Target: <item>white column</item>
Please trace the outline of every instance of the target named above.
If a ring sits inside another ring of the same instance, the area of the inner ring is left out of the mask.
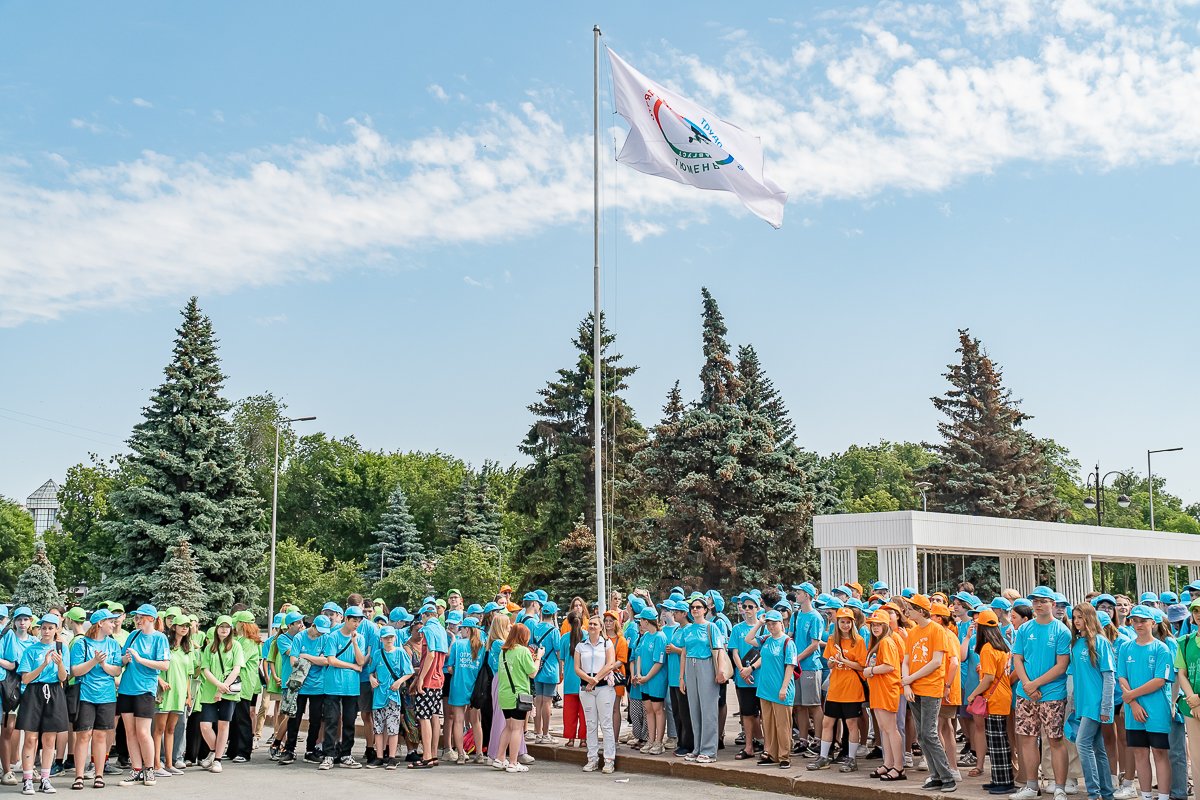
[[[1001,588],[1014,588],[1023,596],[1028,595],[1034,588],[1036,579],[1034,557],[1023,555],[1001,555],[999,559],[1000,577]]]
[[[821,582],[820,591],[829,592],[838,586],[857,581],[857,550],[853,548],[821,548]]]
[[[902,588],[909,587],[915,588],[919,587],[918,578],[918,568],[916,546],[877,547],[879,579],[887,583],[892,594],[898,595]]]
[[[1136,562],[1136,575],[1137,591],[1139,595],[1144,592],[1153,592],[1158,595],[1169,589],[1169,580],[1168,563],[1149,561],[1147,562]]]
[[[1079,602],[1093,589],[1093,583],[1091,555],[1080,557],[1055,557],[1056,583],[1056,590],[1066,596],[1072,604]]]
[[[1190,584],[1200,580],[1200,565],[1188,565],[1188,580]]]

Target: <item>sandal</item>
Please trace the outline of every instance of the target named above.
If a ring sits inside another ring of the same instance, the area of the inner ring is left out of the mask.
[[[426,769],[431,768],[432,765],[428,762],[424,760],[418,760],[408,764],[406,769]]]
[[[74,790],[81,791],[84,787],[84,781],[82,777],[76,777],[71,785],[71,789]]]
[[[105,788],[105,783],[104,778],[97,774],[93,781],[93,789],[100,789]]]
[[[983,767],[977,766],[967,772],[969,777],[978,777],[982,775],[984,771]]]
[[[883,777],[882,776],[891,768],[883,766],[880,766],[870,773],[868,775],[869,777],[878,779]]]
[[[755,758],[755,753],[747,753],[743,750],[738,752],[734,757],[735,760],[746,760]]]
[[[894,781],[907,780],[906,772],[903,770],[893,767],[886,770],[888,771],[878,778],[882,781]]]

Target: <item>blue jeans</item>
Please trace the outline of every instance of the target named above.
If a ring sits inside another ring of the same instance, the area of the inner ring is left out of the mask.
[[[1088,798],[1100,797],[1104,800],[1112,800],[1114,789],[1112,785],[1111,769],[1102,734],[1102,727],[1098,721],[1085,717],[1080,719],[1076,740],[1080,766],[1084,779]]]
[[[1171,724],[1168,736],[1170,748],[1171,782],[1169,797],[1181,800],[1188,797],[1187,787],[1188,781],[1188,758],[1184,723],[1172,717]]]

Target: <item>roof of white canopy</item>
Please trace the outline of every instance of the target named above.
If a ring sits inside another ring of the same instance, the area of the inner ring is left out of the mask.
[[[1098,561],[1163,561],[1175,564],[1200,564],[1200,535],[1160,532],[1119,528],[915,511],[887,512],[814,516],[814,544],[818,549],[839,548],[873,549],[879,547],[915,546],[922,550],[985,555],[1022,554],[1050,558],[1057,556],[1076,557],[1087,555]]]

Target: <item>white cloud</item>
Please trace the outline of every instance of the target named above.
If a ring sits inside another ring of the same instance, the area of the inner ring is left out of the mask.
[[[149,109],[154,107],[153,103],[141,97],[134,97],[131,101],[132,104],[137,107]]]
[[[443,87],[435,83],[436,84],[430,84],[427,88],[428,93],[440,102],[448,102],[449,96]]]
[[[219,124],[223,124],[225,122],[225,118],[223,112],[218,109],[212,111],[212,119]]]
[[[876,7],[831,12],[797,29],[798,40],[775,52],[746,41],[731,46],[725,59],[666,51],[658,58],[627,53],[636,65],[764,138],[768,174],[790,192],[795,206],[826,198],[873,199],[890,190],[931,193],[1011,164],[1066,164],[1077,169],[1105,170],[1132,164],[1193,163],[1200,148],[1200,59],[1194,15],[1166,2],[1144,0],[1127,13],[1105,0],[963,0],[957,18],[946,6],[885,1]],[[145,152],[134,160],[105,165],[65,163],[43,184],[7,161],[0,168],[0,326],[59,316],[69,311],[328,275],[348,265],[385,264],[400,252],[452,243],[495,242],[590,220],[592,199],[590,127],[576,113],[577,98],[551,84],[515,107],[481,105],[469,127],[400,139],[354,119],[336,128],[318,115],[323,140],[299,140],[255,151],[186,159]],[[729,194],[697,191],[609,164],[604,169],[620,171],[620,191],[607,196],[632,241],[666,233],[683,209],[700,218],[716,207],[747,214]],[[82,115],[69,123],[76,129],[102,134],[104,126]],[[433,83],[430,96],[450,100],[449,92]],[[604,141],[623,140],[624,130],[612,127]],[[792,208],[793,224],[807,225],[802,209]]]
[[[463,281],[469,286],[477,288],[491,288],[490,284],[477,280],[469,276],[464,276]]]
[[[280,314],[259,317],[255,317],[255,321],[259,326],[266,327],[287,322],[288,318],[286,314]]]

